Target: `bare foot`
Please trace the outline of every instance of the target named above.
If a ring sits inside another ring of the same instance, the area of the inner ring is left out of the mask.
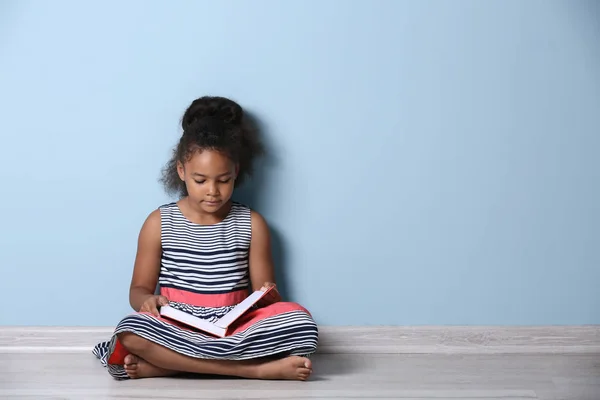
[[[312,373],[312,364],[309,359],[297,356],[290,356],[285,358],[266,362],[256,365],[257,371],[257,378],[262,379],[299,380],[306,381]]]
[[[130,378],[134,379],[138,378],[159,377],[172,376],[176,374],[176,371],[169,370],[158,367],[134,355],[130,354],[125,357],[125,362],[124,367],[127,374]]]

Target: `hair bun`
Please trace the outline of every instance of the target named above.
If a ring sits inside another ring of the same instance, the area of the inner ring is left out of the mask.
[[[205,118],[214,118],[228,124],[238,125],[241,124],[243,113],[242,107],[232,100],[222,97],[215,97],[205,96],[194,100],[185,112],[182,121],[182,127],[185,132],[192,124]]]

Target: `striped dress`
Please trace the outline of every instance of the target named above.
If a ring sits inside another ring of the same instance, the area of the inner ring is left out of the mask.
[[[176,203],[160,206],[162,254],[159,281],[160,293],[169,299],[171,306],[214,322],[249,295],[249,250],[251,238],[251,209],[234,201],[230,211],[224,220],[214,225],[201,225],[193,223],[184,217]],[[318,340],[318,329],[309,312],[299,304],[288,302],[278,302],[262,308],[255,307],[235,322],[225,338],[214,337],[162,317],[158,318],[148,313],[133,312],[118,323],[110,340],[98,343],[92,351],[115,379],[128,379],[123,366],[127,351],[120,343],[116,335],[123,332],[130,332],[184,355],[202,359],[227,360],[243,360],[269,356],[282,356],[293,355],[308,356],[316,351]]]

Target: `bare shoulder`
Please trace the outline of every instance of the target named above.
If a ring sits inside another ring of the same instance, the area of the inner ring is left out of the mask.
[[[160,209],[156,208],[158,209],[153,210],[147,217],[143,225],[144,227],[148,227],[152,229],[159,227],[160,229],[161,219],[161,214]]]
[[[268,235],[269,230],[267,221],[261,214],[254,210],[251,210],[251,215],[252,235]]]
[[[161,216],[160,209],[157,208],[150,213],[144,222],[141,229],[140,234],[140,239],[153,240],[160,239],[161,227]]]

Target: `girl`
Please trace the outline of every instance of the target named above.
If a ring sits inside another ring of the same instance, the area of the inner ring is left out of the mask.
[[[136,312],[119,321],[111,340],[97,344],[93,351],[112,376],[118,379],[170,376],[182,372],[236,376],[247,378],[307,380],[312,371],[311,361],[306,357],[317,351],[318,329],[309,312],[299,304],[281,301],[275,288],[269,293],[275,293],[268,306],[254,308],[235,322],[226,338],[216,338],[162,317],[159,313],[159,307],[166,304],[213,322],[224,315],[248,295],[249,286],[252,291],[275,285],[268,226],[261,215],[245,206],[231,200],[233,191],[251,171],[253,159],[262,149],[247,125],[242,109],[237,103],[223,97],[203,97],[191,102],[182,119],[183,134],[163,174],[163,182],[169,192],[177,192],[182,196],[179,201],[161,206],[150,214],[141,228],[129,296],[131,306]],[[161,295],[154,294],[158,283]]]

